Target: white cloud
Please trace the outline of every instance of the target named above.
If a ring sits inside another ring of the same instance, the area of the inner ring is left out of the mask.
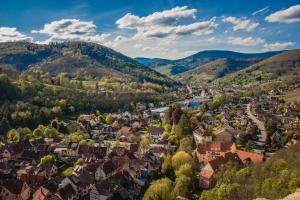
[[[176,7],[172,9],[163,11],[161,12],[156,12],[147,16],[143,17],[139,17],[134,15],[130,13],[128,13],[123,17],[118,20],[117,20],[116,24],[117,24],[119,28],[135,29],[138,27],[142,27],[154,25],[170,25],[174,23],[176,21],[180,19],[189,18],[195,18],[195,13],[198,11],[195,9],[188,9],[186,5],[182,7]]]
[[[32,37],[27,36],[17,31],[17,29],[13,27],[0,27],[0,42],[10,42],[21,41],[25,41],[29,42],[32,41]]]
[[[252,13],[253,16],[260,14],[260,15],[264,14],[269,11],[270,6],[267,6],[263,8]]]
[[[110,36],[110,34],[96,34],[96,26],[93,22],[89,21],[83,21],[76,19],[61,19],[61,20],[50,22],[52,23],[46,24],[44,25],[43,29],[39,30],[32,30],[32,33],[46,34],[50,37],[46,40],[42,41],[38,41],[37,43],[48,43],[54,41],[65,41],[65,40],[84,41],[98,43],[102,43],[106,41],[104,40]]]
[[[273,51],[285,49],[290,46],[292,46],[296,44],[293,42],[285,42],[279,43],[281,42],[276,42],[274,43],[266,43],[264,46],[263,50],[266,51]]]
[[[189,24],[179,25],[175,23],[181,19],[191,18],[195,18],[196,9],[188,9],[186,5],[182,7],[176,7],[172,9],[154,13],[144,17],[140,17],[129,13],[115,22],[119,28],[124,29],[131,29],[137,31],[133,38],[136,39],[159,38],[166,38],[175,39],[178,37],[176,36],[192,34],[197,35],[205,35],[213,33],[217,25],[215,22],[215,17],[207,21],[197,22]]]
[[[300,22],[300,5],[294,5],[296,6],[292,6],[287,9],[275,12],[265,18],[266,21],[270,22],[287,23],[289,24],[290,23]]]
[[[246,30],[248,32],[252,31],[257,27],[259,26],[259,23],[252,21],[246,18],[238,18],[230,16],[229,17],[223,18],[222,21],[224,22],[228,22],[234,24],[233,29],[234,31],[239,30]]]
[[[179,35],[192,34],[190,33],[197,35],[207,35],[213,33],[217,26],[216,22],[215,24],[216,17],[214,17],[209,20],[209,21],[196,22],[188,25],[177,26],[175,29],[175,33]]]
[[[94,22],[81,21],[77,19],[61,19],[61,20],[50,22],[52,23],[46,24],[44,25],[43,29],[39,30],[33,30],[32,33],[42,33],[47,34],[52,36],[55,35],[59,36],[78,35],[85,35],[93,33],[96,31],[96,25],[92,23]]]
[[[232,45],[247,46],[254,46],[264,43],[264,39],[263,39],[259,37],[255,38],[251,37],[241,38],[243,37],[228,37],[227,39],[227,43]]]

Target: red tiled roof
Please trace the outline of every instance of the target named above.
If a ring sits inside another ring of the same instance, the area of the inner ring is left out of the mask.
[[[212,142],[207,142],[204,144],[199,144],[197,148],[197,151],[202,154],[204,154],[208,151],[222,152],[226,152],[231,150],[231,146],[234,144],[230,142],[222,142],[218,141],[214,141]]]
[[[250,162],[256,163],[263,162],[264,158],[264,156],[263,155],[251,152],[242,151],[240,150],[236,150],[235,153],[237,154],[241,161],[243,161],[249,159],[252,161]]]

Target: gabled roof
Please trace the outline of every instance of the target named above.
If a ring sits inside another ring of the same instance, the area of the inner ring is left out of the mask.
[[[107,161],[103,164],[103,170],[105,174],[108,174],[118,169],[122,166],[123,166],[124,162],[124,159],[121,157],[116,157]]]
[[[68,199],[72,196],[76,195],[76,191],[74,189],[71,184],[67,184],[65,187],[61,188],[58,190],[59,194],[62,199]]]
[[[262,154],[252,153],[254,152],[249,152],[238,150],[236,150],[235,153],[237,154],[241,161],[244,161],[248,159],[251,160],[252,163],[259,163],[264,161],[264,156]]]
[[[200,154],[204,154],[208,151],[222,152],[226,152],[231,150],[231,146],[234,144],[230,142],[222,142],[218,141],[214,141],[212,142],[207,142],[204,144],[198,144],[197,150]]]
[[[78,177],[79,183],[80,181],[81,186],[86,187],[87,187],[93,184],[94,183],[94,179],[93,176],[92,176],[85,170],[84,169],[83,173],[81,173]]]
[[[158,135],[162,134],[164,132],[164,128],[163,127],[159,127],[153,126],[148,128],[148,132],[149,134]]]

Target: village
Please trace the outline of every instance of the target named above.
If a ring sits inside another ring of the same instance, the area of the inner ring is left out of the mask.
[[[21,128],[10,132],[9,143],[2,143],[1,150],[0,171],[2,183],[0,190],[0,199],[66,200],[85,199],[95,200],[100,199],[141,199],[148,185],[154,180],[161,176],[160,170],[167,155],[175,153],[181,145],[179,138],[175,139],[165,122],[166,116],[172,105],[174,110],[169,117],[176,118],[176,113],[191,112],[190,119],[194,119],[192,129],[184,136],[191,139],[195,147],[190,153],[197,163],[196,173],[198,186],[201,190],[212,188],[216,182],[216,174],[220,166],[230,161],[239,163],[241,168],[246,166],[263,162],[271,156],[275,151],[296,144],[300,136],[300,122],[299,107],[293,106],[284,106],[280,99],[272,91],[267,95],[256,98],[250,97],[236,97],[234,88],[192,88],[188,87],[175,102],[144,103],[140,102],[135,105],[134,111],[121,110],[114,113],[91,113],[79,115],[77,121],[60,121],[54,120],[47,126],[41,125],[31,132]]]

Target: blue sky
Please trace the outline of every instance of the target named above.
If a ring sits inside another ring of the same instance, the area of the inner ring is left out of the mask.
[[[53,41],[80,40],[99,43],[114,49],[132,57],[158,57],[174,59],[184,57],[202,50],[215,49],[221,49],[245,52],[261,52],[265,51],[300,48],[300,0],[193,0],[153,0],[149,1],[143,0],[53,0],[49,1],[35,0],[26,1],[22,0],[2,0],[0,10],[0,42],[13,41],[29,41],[37,43],[48,43]]]

